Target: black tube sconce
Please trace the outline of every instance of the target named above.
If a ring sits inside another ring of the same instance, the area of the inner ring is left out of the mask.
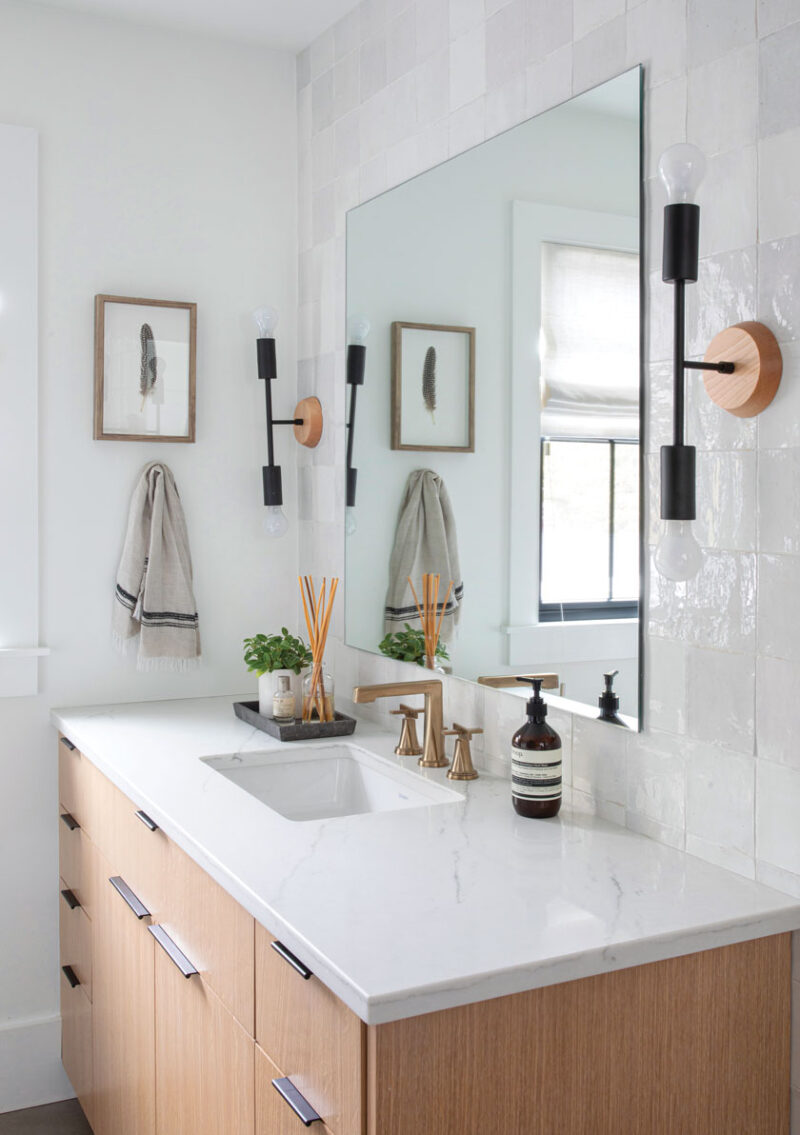
[[[303,399],[296,405],[293,419],[273,419],[271,382],[277,377],[276,354],[274,332],[278,318],[277,311],[273,308],[264,306],[255,310],[252,314],[258,330],[257,347],[258,378],[265,382],[265,392],[268,462],[262,469],[263,494],[266,511],[265,528],[267,535],[277,538],[285,534],[289,526],[283,510],[282,479],[281,467],[274,462],[274,450],[273,427],[277,425],[293,425],[296,441],[310,449],[317,445],[322,435],[323,419],[321,404],[315,396]]]
[[[357,470],[353,465],[353,454],[357,389],[364,384],[366,357],[366,340],[370,330],[370,322],[365,316],[355,315],[348,321],[350,342],[347,349],[346,380],[350,388],[350,403],[347,423],[346,476],[346,505],[345,524],[346,534],[352,534],[355,530],[355,512],[357,481]]]
[[[700,208],[692,200],[705,174],[705,156],[693,145],[682,143],[670,147],[660,156],[659,173],[669,195],[664,215],[662,280],[675,286],[674,300],[673,443],[661,447],[661,515],[666,528],[656,550],[655,565],[662,576],[675,581],[686,581],[698,573],[703,556],[691,528],[696,516],[696,447],[685,444],[685,379],[687,370],[703,370],[706,391],[715,403],[736,416],[749,417],[761,412],[772,401],[779,385],[782,367],[780,349],[772,333],[761,323],[743,322],[727,329],[713,339],[702,362],[685,359],[685,285],[698,280],[699,234]]]

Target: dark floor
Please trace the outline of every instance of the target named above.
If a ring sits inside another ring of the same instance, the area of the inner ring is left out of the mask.
[[[73,1099],[45,1106],[0,1114],[0,1135],[91,1135],[91,1130],[77,1101]]]

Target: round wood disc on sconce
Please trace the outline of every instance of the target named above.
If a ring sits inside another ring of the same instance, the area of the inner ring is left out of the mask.
[[[733,374],[704,373],[705,389],[712,401],[735,416],[752,417],[760,413],[771,403],[778,389],[782,372],[782,359],[779,345],[772,332],[764,325],[755,321],[746,321],[729,327],[714,337],[705,355],[705,362],[729,361],[735,365]]]
[[[318,398],[313,396],[302,399],[295,408],[294,419],[302,419],[301,424],[293,426],[296,440],[303,446],[311,448],[316,447],[322,437],[323,423],[323,417],[321,404]]]

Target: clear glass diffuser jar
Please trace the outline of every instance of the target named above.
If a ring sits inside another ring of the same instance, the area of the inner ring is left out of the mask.
[[[323,664],[314,664],[303,680],[303,708],[302,717],[304,722],[317,721],[330,722],[334,720],[335,713],[334,706],[334,680]]]

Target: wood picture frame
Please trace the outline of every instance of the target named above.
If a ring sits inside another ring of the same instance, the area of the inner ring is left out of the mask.
[[[147,441],[193,443],[195,439],[197,303],[98,294],[95,298],[94,440]]]
[[[475,452],[475,327],[396,321],[391,324],[392,345],[391,390],[391,449],[404,451]],[[441,420],[435,422],[437,409]]]

